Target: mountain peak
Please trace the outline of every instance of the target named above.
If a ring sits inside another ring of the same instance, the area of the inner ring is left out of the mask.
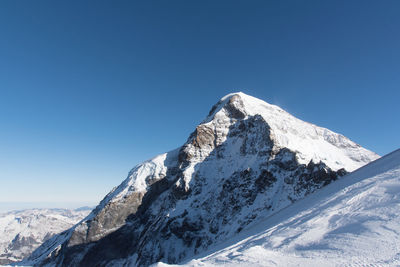
[[[254,114],[258,113],[254,109],[261,105],[265,108],[281,110],[281,108],[277,106],[268,103],[252,96],[246,94],[242,92],[235,92],[226,95],[219,100],[212,108],[209,113],[209,114],[205,120],[205,122],[213,119],[216,114],[222,110],[227,111],[227,115],[233,119],[241,119],[245,118],[249,114]]]
[[[341,135],[298,119],[280,108],[240,92],[227,95],[214,105],[206,119],[199,124],[182,147],[149,160],[133,168],[126,179],[106,196],[89,216],[75,227],[44,244],[30,258],[34,264],[75,265],[87,266],[120,265],[148,266],[159,260],[176,263],[240,232],[262,217],[267,217],[320,188],[342,177],[347,171],[351,171],[377,158],[376,154],[363,148]]]
[[[222,128],[224,124],[230,124],[256,116],[260,116],[268,125],[271,129],[271,134],[277,148],[287,148],[297,153],[297,160],[301,163],[307,164],[311,161],[316,162],[324,162],[335,170],[344,168],[350,171],[357,169],[367,163],[372,159],[378,159],[378,155],[363,148],[342,135],[329,130],[301,120],[293,116],[278,106],[271,104],[259,99],[241,92],[235,92],[227,95],[220,99],[218,103],[213,106],[208,116],[200,125],[214,125],[215,128]],[[341,155],[337,161],[338,155]]]

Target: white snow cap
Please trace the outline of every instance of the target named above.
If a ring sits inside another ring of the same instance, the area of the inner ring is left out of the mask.
[[[230,125],[237,119],[231,117],[229,110],[233,108],[243,115],[245,119],[251,116],[260,115],[267,123],[271,129],[271,137],[274,141],[274,149],[287,148],[296,153],[297,159],[301,164],[308,164],[311,160],[316,163],[323,162],[334,171],[343,168],[348,171],[352,171],[380,157],[379,156],[355,143],[342,135],[333,132],[327,129],[308,123],[296,118],[277,106],[240,92],[226,95],[214,106],[212,112],[201,124],[210,124],[214,125],[215,131],[225,138]],[[105,204],[110,200],[113,202],[118,201],[133,192],[146,192],[149,182],[149,177],[157,178],[166,175],[167,167],[167,154],[171,161],[177,160],[178,156],[179,148],[178,149],[162,154],[140,164],[133,169],[126,180],[117,188],[106,197]],[[187,173],[194,170],[188,169]],[[219,144],[223,141],[219,139]]]
[[[312,160],[316,163],[322,161],[334,170],[344,168],[348,171],[352,171],[380,157],[379,155],[364,148],[342,135],[296,118],[278,106],[270,104],[264,101],[240,92],[225,95],[219,102],[213,113],[209,115],[203,123],[218,119],[219,120],[224,116],[228,116],[225,108],[228,102],[247,116],[245,117],[259,115],[267,122],[271,129],[272,137],[275,142],[275,146],[283,148],[285,147],[297,153],[297,158],[300,163],[308,164]]]

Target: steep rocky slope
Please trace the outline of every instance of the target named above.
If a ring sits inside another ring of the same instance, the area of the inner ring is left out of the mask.
[[[256,225],[229,240],[212,248],[197,259],[186,262],[181,266],[323,266],[400,266],[400,260],[400,201],[400,149],[377,160],[295,203],[289,207],[261,221]],[[157,267],[171,266],[163,263],[157,263]]]
[[[0,213],[0,264],[7,264],[19,261],[30,254],[45,241],[52,237],[52,236],[70,228],[88,215],[91,209],[86,208],[84,209],[75,210],[57,209],[36,209],[17,211],[13,211],[4,213]]]
[[[198,126],[181,148],[161,155],[135,167],[122,184],[109,193],[86,219],[66,232],[51,239],[34,252],[27,263],[40,265],[91,266],[117,265],[144,266],[160,261],[174,263],[198,253],[248,228],[262,217],[271,215],[345,174],[377,158],[376,154],[365,149],[341,135],[302,121],[292,116],[280,108],[242,93],[235,93],[222,98],[211,110],[206,119]]]

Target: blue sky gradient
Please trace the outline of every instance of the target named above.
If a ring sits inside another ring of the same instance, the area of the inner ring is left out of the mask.
[[[134,165],[154,156],[182,145],[198,123],[205,117],[213,104],[230,92],[241,91],[280,106],[299,118],[341,133],[365,147],[383,155],[399,147],[400,48],[400,1],[381,1],[61,1],[0,1],[0,202],[40,202],[60,206],[70,203],[88,204],[98,202],[111,189],[122,181]]]

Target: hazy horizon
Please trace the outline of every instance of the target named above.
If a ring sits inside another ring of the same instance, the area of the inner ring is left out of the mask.
[[[63,209],[75,209],[83,207],[93,207],[93,208],[99,203],[89,202],[0,202],[0,213],[3,213],[11,211],[17,211],[31,209],[54,209],[58,208]]]

